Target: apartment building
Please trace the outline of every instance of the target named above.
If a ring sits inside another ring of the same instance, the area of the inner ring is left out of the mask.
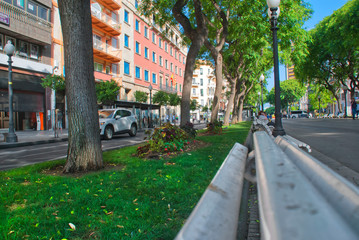
[[[94,68],[94,73],[95,81],[108,81],[112,79],[118,82],[119,85],[122,85],[121,79],[119,73],[119,63],[121,62],[122,54],[119,47],[121,31],[121,25],[119,22],[119,14],[121,7],[121,0],[91,0],[91,17],[93,33],[93,46]],[[61,28],[61,24],[57,0],[53,0],[52,17],[53,21],[52,44],[52,65],[55,70],[55,74],[65,75],[64,58],[63,40]],[[58,109],[65,113],[65,123],[67,127],[66,102],[63,96],[56,94],[56,98],[52,97],[52,104],[56,106],[52,107]]]
[[[13,99],[14,121],[15,130],[24,130],[29,129],[42,130],[47,128],[49,124],[48,111],[50,104],[49,100],[51,92],[44,89],[41,85],[41,79],[52,72],[51,57],[51,35],[52,27],[50,15],[52,3],[51,0],[1,0],[0,3],[0,128],[9,128],[9,122],[8,69],[8,57],[4,51],[5,44],[10,40],[15,47],[15,52],[12,58]]]
[[[122,86],[120,100],[135,101],[134,95],[135,91],[141,91],[149,93],[149,84],[153,89],[153,94],[160,90],[170,93],[175,93],[182,95],[183,82],[187,50],[186,46],[182,45],[181,33],[177,27],[170,27],[162,28],[156,24],[156,21],[154,16],[149,19],[141,15],[138,10],[140,1],[136,0],[122,0],[122,8],[120,12],[120,21],[122,25],[122,32],[120,46],[123,57],[120,69],[120,73],[122,80]],[[178,114],[180,108],[170,110],[169,107],[162,107],[161,116]]]

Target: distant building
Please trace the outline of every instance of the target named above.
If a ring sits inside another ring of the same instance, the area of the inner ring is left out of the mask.
[[[8,57],[4,51],[4,47],[9,40],[15,47],[15,52],[12,58],[13,64],[12,74],[13,82],[13,99],[14,121],[15,130],[24,130],[29,129],[42,130],[47,129],[50,123],[49,119],[50,99],[51,92],[44,89],[41,85],[41,79],[52,72],[51,55],[51,36],[52,32],[51,15],[52,0],[20,0],[2,0],[0,3],[0,105],[0,128],[9,128],[9,121],[8,74]]]
[[[286,65],[286,77],[287,81],[289,79],[295,79],[294,69],[294,65],[292,65],[290,66]]]

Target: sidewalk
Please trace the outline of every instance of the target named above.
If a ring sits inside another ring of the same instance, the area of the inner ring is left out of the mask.
[[[68,130],[64,129],[61,134],[61,130],[59,133],[59,137],[55,138],[54,132],[53,130],[33,131],[35,130],[15,131],[16,136],[17,134],[18,142],[14,143],[10,143],[4,142],[4,138],[3,134],[0,134],[0,150],[3,149],[17,147],[33,145],[41,144],[50,143],[61,141],[67,141],[68,137]]]

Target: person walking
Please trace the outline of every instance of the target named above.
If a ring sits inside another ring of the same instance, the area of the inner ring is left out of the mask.
[[[61,110],[60,109],[56,109],[57,121],[57,129],[60,130],[61,130],[61,134],[62,134],[62,130],[63,126],[62,128],[63,115]]]
[[[357,110],[357,104],[354,98],[352,98],[351,105],[352,111],[352,115],[354,121],[355,118],[357,113],[356,108]]]

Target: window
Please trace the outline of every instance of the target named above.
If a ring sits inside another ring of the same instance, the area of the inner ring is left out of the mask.
[[[124,74],[130,75],[130,63],[125,61],[124,62]]]
[[[111,12],[111,20],[112,24],[118,24],[119,22],[118,18],[119,20],[119,18],[117,13],[115,12]]]
[[[182,85],[180,83],[180,92],[182,92]]]
[[[110,74],[110,66],[106,66],[105,70],[106,74]]]
[[[20,41],[20,45],[19,54],[21,56],[28,57],[29,44],[26,42]]]
[[[140,43],[136,41],[135,46],[135,52],[138,54],[140,54]]]
[[[162,56],[159,56],[159,62],[160,66],[163,66]]]
[[[148,70],[144,70],[144,79],[145,81],[149,81],[149,71]]]
[[[118,39],[113,37],[112,36],[111,42],[112,40],[112,47],[116,49],[118,49]]]
[[[156,43],[156,35],[153,31],[152,33],[152,41],[155,45]]]
[[[118,73],[118,65],[116,64],[112,64],[112,75],[117,75]]]
[[[177,66],[175,66],[175,74],[177,74]]]
[[[138,6],[138,0],[135,0],[135,7],[137,10]]]
[[[38,9],[38,17],[39,17],[47,21],[48,21],[49,9],[41,6],[39,4]]]
[[[158,39],[159,45],[159,47],[162,48],[162,39],[160,38]]]
[[[27,6],[27,12],[28,12],[34,15],[37,15],[37,6],[34,2],[30,1],[28,1]]]
[[[173,49],[174,48],[170,47],[170,55],[173,56]]]
[[[145,55],[145,59],[146,57],[148,60],[149,56],[149,51],[147,47],[145,47],[144,51]]]
[[[196,95],[196,88],[192,88],[192,94],[195,95]]]
[[[179,62],[181,62],[181,54],[179,54]]]
[[[24,7],[24,0],[14,0],[13,3],[14,5],[18,7],[23,9]]]
[[[177,61],[177,51],[175,51],[175,58]]]
[[[165,44],[165,51],[168,52],[168,45],[166,41]]]
[[[39,47],[38,45],[30,44],[30,58],[37,59],[39,58]]]
[[[146,26],[144,26],[144,35],[147,39],[148,37],[148,27]]]
[[[0,34],[0,50],[3,50],[4,46],[3,36],[4,35]]]
[[[162,86],[163,77],[161,76],[160,76],[160,89]]]
[[[173,72],[173,63],[171,63],[170,66],[170,71]]]
[[[135,30],[139,32],[140,30],[140,24],[139,20],[136,19],[135,24]]]
[[[154,73],[152,73],[152,83],[155,84],[156,84],[156,74]]]
[[[208,74],[210,74],[210,69],[208,69]]]
[[[152,52],[152,60],[155,64],[156,62],[156,53],[154,52]]]
[[[179,73],[182,78],[182,69],[180,67],[179,72]]]
[[[103,65],[99,63],[96,63],[95,61],[94,66],[94,70],[100,72],[104,71],[103,70]]]
[[[141,79],[141,68],[137,66],[135,68],[135,77],[139,79]]]
[[[124,37],[124,46],[128,48],[129,48],[129,36],[125,34]]]
[[[200,81],[200,85],[203,86],[203,79],[201,77]]]
[[[168,60],[165,60],[165,68],[168,69]]]
[[[200,68],[200,75],[203,75],[203,68]]]
[[[204,96],[204,92],[203,89],[200,89],[200,92],[201,96]],[[203,104],[202,103],[202,105],[203,105]]]
[[[126,10],[124,10],[124,21],[127,23],[129,23],[129,12]]]

